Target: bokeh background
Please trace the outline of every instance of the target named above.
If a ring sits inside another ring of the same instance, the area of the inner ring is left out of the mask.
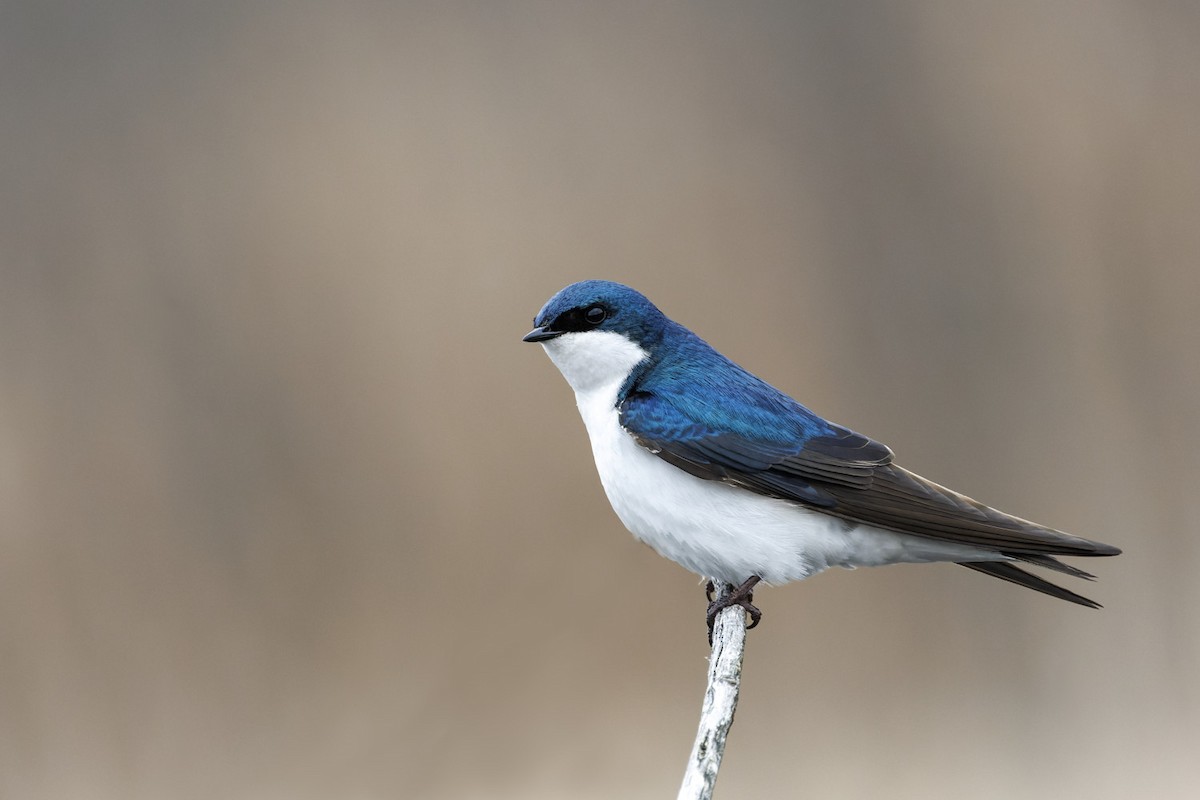
[[[1102,579],[1081,589],[1107,606],[1090,612],[946,564],[834,573],[758,595],[767,618],[749,638],[744,693],[717,792],[723,797],[1194,798],[1200,784],[1200,549],[1200,368],[1200,6],[1191,2],[1024,0],[1013,2],[604,3],[532,2],[163,3],[32,0],[0,6],[0,797],[11,798],[653,798],[673,796],[695,729],[707,661],[699,581],[631,540],[606,505],[569,389],[537,347],[519,343],[539,305],[565,283],[593,276],[630,282],[725,352],[823,414],[891,444],[906,466],[1012,512],[1126,548],[1123,558],[1087,563]]]

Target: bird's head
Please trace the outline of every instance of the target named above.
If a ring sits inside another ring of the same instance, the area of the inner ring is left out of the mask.
[[[651,302],[638,292],[621,284],[600,280],[589,280],[569,285],[561,290],[546,303],[534,319],[535,328],[523,337],[523,341],[541,343],[552,360],[577,393],[624,380],[638,363],[649,358],[662,338],[668,320]]]

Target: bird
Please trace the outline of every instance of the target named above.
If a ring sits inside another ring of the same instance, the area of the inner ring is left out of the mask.
[[[1121,552],[1117,547],[1081,538],[999,511],[896,465],[892,450],[878,441],[829,421],[724,356],[689,329],[669,318],[637,290],[609,280],[587,280],[566,285],[543,305],[522,341],[540,344],[574,392],[602,485],[614,512],[635,538],[707,581],[709,641],[716,615],[726,607],[741,606],[755,628],[763,614],[753,603],[753,588],[799,581],[834,567],[852,568],[907,563],[950,562],[1084,607],[1099,608],[1100,604],[1024,569],[1032,566],[1091,581],[1095,576],[1058,560],[1057,556],[1114,556]],[[717,581],[728,589],[714,600]]]

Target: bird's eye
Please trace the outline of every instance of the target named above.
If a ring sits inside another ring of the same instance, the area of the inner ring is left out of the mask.
[[[593,305],[584,311],[584,317],[587,323],[594,326],[601,324],[607,318],[607,311],[603,306],[597,305]]]

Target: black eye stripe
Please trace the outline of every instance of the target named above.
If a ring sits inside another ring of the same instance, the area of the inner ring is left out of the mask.
[[[557,331],[568,332],[580,332],[593,329],[603,323],[611,314],[611,310],[603,304],[594,303],[587,306],[575,307],[559,315],[552,324],[552,328]]]

